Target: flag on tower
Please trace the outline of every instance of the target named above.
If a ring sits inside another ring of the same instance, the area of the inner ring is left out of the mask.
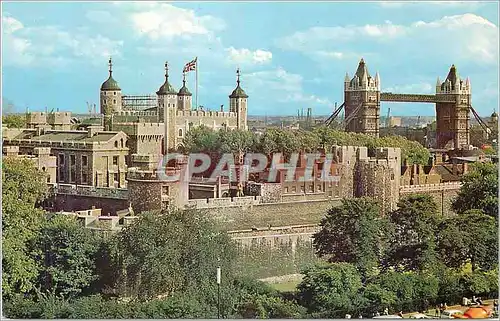
[[[197,56],[195,59],[191,61],[186,64],[183,70],[183,72],[187,72],[194,71],[196,70],[197,58]]]

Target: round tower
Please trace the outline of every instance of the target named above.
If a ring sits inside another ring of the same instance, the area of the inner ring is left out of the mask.
[[[165,132],[164,137],[164,152],[167,153],[169,149],[174,148],[175,140],[175,123],[177,99],[177,92],[174,88],[169,82],[168,66],[168,62],[165,62],[165,81],[156,93],[158,97],[158,111],[161,119],[163,119],[164,123]]]
[[[183,72],[183,85],[180,89],[178,93],[178,109],[181,110],[191,110],[192,102],[192,94],[191,94],[186,86],[186,74],[187,73]]]
[[[237,115],[237,129],[247,130],[247,102],[248,96],[245,92],[240,86],[240,70],[238,67],[237,72],[237,87],[233,91],[229,97],[229,104],[230,112],[235,112]]]
[[[117,81],[113,78],[112,73],[112,60],[110,56],[108,63],[109,63],[109,76],[107,80],[101,85],[100,92],[100,108],[101,114],[106,115],[110,115],[117,112],[121,110],[122,106],[122,93]]]
[[[495,110],[491,115],[490,120],[492,125],[494,125],[496,127],[498,123],[498,116]]]

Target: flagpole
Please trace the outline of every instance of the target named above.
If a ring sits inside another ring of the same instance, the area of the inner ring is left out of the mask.
[[[199,106],[198,105],[198,65],[197,56],[195,60],[196,72],[196,97],[195,102],[196,108],[197,110]]]

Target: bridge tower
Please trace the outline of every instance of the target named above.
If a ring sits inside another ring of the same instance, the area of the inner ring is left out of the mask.
[[[436,137],[437,139],[436,148],[441,149],[449,149],[451,148],[458,149],[469,146],[470,142],[469,130],[471,98],[471,87],[469,77],[465,81],[461,80],[455,65],[452,65],[444,82],[441,82],[438,76],[436,87],[436,98],[438,98],[436,102]],[[449,97],[448,101],[455,101],[453,102],[440,102],[439,96],[445,95]]]
[[[344,94],[346,130],[350,132],[364,133],[378,137],[380,124],[380,80],[378,71],[373,79],[370,75],[363,58],[361,59],[358,66],[357,71],[351,80],[346,72],[344,87]]]

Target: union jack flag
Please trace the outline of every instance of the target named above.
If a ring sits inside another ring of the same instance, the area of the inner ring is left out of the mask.
[[[187,63],[182,71],[186,73],[187,72],[194,71],[196,70],[197,58],[197,56],[195,59],[190,62]]]

